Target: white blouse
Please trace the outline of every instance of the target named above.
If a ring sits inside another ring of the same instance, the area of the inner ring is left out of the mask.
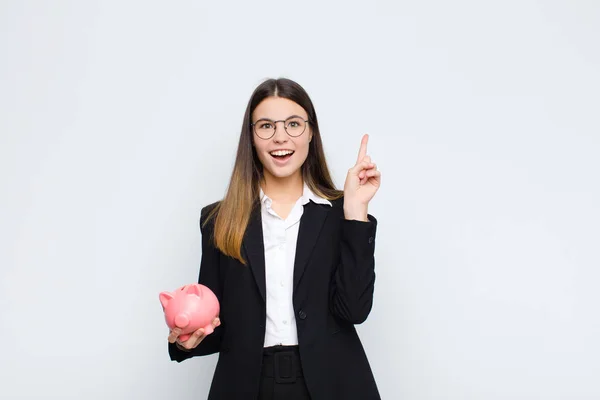
[[[297,345],[298,341],[295,315],[292,302],[294,264],[300,220],[304,210],[303,206],[310,201],[321,204],[332,205],[329,201],[313,193],[304,182],[303,194],[296,202],[287,218],[283,220],[271,207],[273,201],[260,190],[262,224],[265,252],[266,308],[266,319],[264,347],[279,345]]]

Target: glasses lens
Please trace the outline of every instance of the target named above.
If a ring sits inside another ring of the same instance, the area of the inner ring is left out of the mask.
[[[260,120],[255,123],[254,128],[255,132],[260,138],[267,139],[271,137],[274,133],[275,129],[274,124],[270,121],[264,120]]]
[[[302,118],[298,117],[293,117],[285,121],[285,128],[287,132],[290,136],[295,136],[293,137],[299,136],[303,133],[306,127],[306,123],[305,122]]]

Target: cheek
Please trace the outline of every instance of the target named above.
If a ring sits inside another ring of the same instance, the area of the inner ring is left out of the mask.
[[[257,154],[259,159],[262,161],[264,161],[265,157],[265,151],[264,144],[262,143],[260,143],[254,140],[253,142],[254,146],[254,152],[255,150]]]
[[[301,154],[302,158],[302,162],[306,161],[306,159],[308,155],[310,146],[308,141],[307,141],[300,144],[297,147],[297,151]]]

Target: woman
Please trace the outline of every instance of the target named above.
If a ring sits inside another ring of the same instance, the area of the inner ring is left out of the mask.
[[[180,362],[190,357],[220,353],[208,399],[327,399],[380,399],[368,361],[354,326],[365,321],[371,309],[374,289],[374,242],[377,220],[367,213],[367,207],[380,185],[381,174],[366,154],[368,135],[363,136],[356,165],[348,171],[343,192],[335,190],[326,163],[315,110],[308,95],[300,85],[288,79],[270,79],[259,85],[252,95],[245,113],[234,167],[227,193],[222,201],[204,207],[201,211],[202,254],[199,282],[213,290],[220,302],[220,316],[213,323],[215,331],[207,336],[201,328],[185,342],[178,340],[179,329],[173,329],[168,338],[170,359]]]

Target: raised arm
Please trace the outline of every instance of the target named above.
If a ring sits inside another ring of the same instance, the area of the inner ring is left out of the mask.
[[[375,277],[374,262],[375,237],[377,225],[377,220],[372,216],[368,214],[368,204],[380,187],[381,179],[381,174],[376,165],[367,154],[368,135],[363,135],[356,163],[348,172],[344,187],[344,201],[343,205],[344,219],[341,223],[339,263],[332,278],[330,293],[330,305],[332,313],[343,319],[356,324],[364,322],[371,310],[373,298]]]
[[[368,222],[344,219],[341,224],[340,241],[340,251],[339,262],[331,281],[330,294],[330,308],[332,313],[342,319],[354,324],[360,324],[366,320],[371,310],[373,301],[375,277],[375,266],[374,255],[377,221],[373,216],[367,215]]]

